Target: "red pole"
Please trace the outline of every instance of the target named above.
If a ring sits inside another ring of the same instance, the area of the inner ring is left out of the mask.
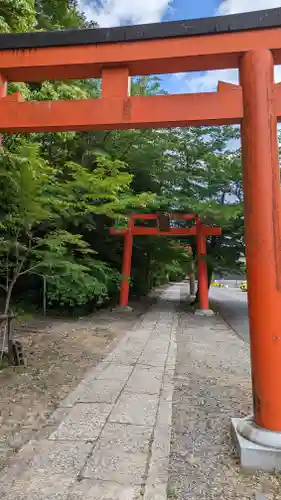
[[[7,81],[5,77],[0,73],[0,99],[6,96],[7,94]],[[1,147],[2,143],[3,138],[0,134],[0,145]]]
[[[244,116],[242,128],[243,164],[246,250],[247,264],[249,311],[254,409],[254,422],[260,426],[271,431],[281,431],[281,401],[280,392],[281,370],[281,237],[280,229],[281,221],[281,204],[277,133],[277,120],[274,104],[274,64],[271,51],[262,48],[251,51],[244,55],[240,66],[241,82],[243,88]]]
[[[190,296],[196,295],[195,294],[195,279],[193,269],[189,274],[189,278],[190,292]],[[191,266],[193,266],[193,256],[192,247],[190,246],[188,246],[188,253],[190,257],[192,262],[191,261]]]
[[[207,258],[206,241],[206,236],[202,232],[201,228],[201,224],[199,221],[197,224],[197,237],[196,235],[197,243],[197,262],[198,284],[200,304],[200,309],[205,311],[209,310],[209,301],[208,278],[206,258]]]
[[[132,254],[133,244],[133,239],[132,230],[133,222],[129,220],[129,226],[128,230],[125,235],[124,240],[124,245],[123,262],[121,283],[120,290],[120,307],[128,307],[130,285],[131,267]]]

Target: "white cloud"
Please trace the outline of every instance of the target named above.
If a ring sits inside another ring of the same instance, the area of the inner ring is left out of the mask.
[[[194,76],[192,74],[187,74],[183,75],[181,88],[179,93],[185,93],[212,92],[217,90],[218,82],[221,81],[235,84],[239,84],[239,77],[238,70],[234,69],[227,69],[223,70],[219,70],[209,71],[205,73]],[[281,81],[281,66],[275,66],[275,81],[276,83]]]
[[[185,84],[181,91],[185,92],[203,92],[214,91],[217,89],[217,85],[220,80],[231,83],[238,83],[238,70],[227,69],[225,70],[209,71],[202,75],[202,74],[193,77],[189,74],[185,75]],[[215,15],[223,15],[247,12],[248,11],[261,10],[271,8],[281,7],[281,0],[255,0],[255,2],[252,0],[224,0],[220,5]],[[277,66],[275,69],[275,81],[277,82],[281,81],[281,67]]]
[[[199,74],[198,76],[192,76],[192,74],[187,74],[185,82],[185,92],[193,93],[198,92],[208,92],[217,90],[218,81],[226,81],[234,84],[238,83],[238,71],[234,69],[225,70],[209,71],[203,74]]]
[[[254,0],[256,1],[250,0],[223,0],[218,10],[218,14],[223,15],[239,13],[247,12],[252,11],[256,11],[266,9],[281,7],[281,0]]]
[[[103,0],[100,7],[97,7],[91,4],[91,0],[79,0],[79,6],[85,13],[88,19],[96,21],[100,27],[108,27],[121,25],[125,23],[140,24],[159,22],[170,4],[170,0]]]

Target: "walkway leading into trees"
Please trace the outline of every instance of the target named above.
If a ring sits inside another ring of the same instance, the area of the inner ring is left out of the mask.
[[[211,318],[198,317],[186,312],[185,298],[189,285],[183,283],[170,286],[154,306],[142,317],[131,331],[127,332],[117,346],[82,382],[61,404],[51,418],[38,439],[28,443],[0,475],[0,500],[151,500],[220,499],[255,498],[255,494],[276,493],[275,499],[281,499],[277,476],[242,475],[232,448],[229,430],[231,416],[239,414],[248,414],[251,409],[251,393],[248,348],[218,316]]]

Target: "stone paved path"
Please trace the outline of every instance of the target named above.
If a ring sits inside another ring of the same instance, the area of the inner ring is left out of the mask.
[[[180,297],[180,285],[173,285],[162,295],[161,314],[156,304],[135,328],[124,336],[115,349],[105,360],[92,370],[77,388],[61,405],[51,418],[47,427],[39,440],[31,442],[18,454],[14,461],[0,476],[0,499],[11,500],[162,500],[166,498],[170,445],[173,390],[173,381],[176,353],[175,337],[178,324],[178,317],[175,306]]]

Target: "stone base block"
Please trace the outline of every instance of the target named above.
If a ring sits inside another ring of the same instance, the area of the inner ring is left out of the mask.
[[[242,468],[247,470],[254,471],[260,470],[268,472],[281,471],[281,448],[274,448],[255,443],[243,437],[238,430],[241,425],[245,422],[245,419],[237,418],[233,418],[231,422],[232,435],[239,455]]]
[[[214,316],[214,314],[215,314],[213,310],[210,309],[206,310],[198,309],[195,311],[195,315],[198,316]]]
[[[118,306],[114,308],[113,307],[112,312],[117,313],[131,313],[133,312],[133,308],[129,306]]]

